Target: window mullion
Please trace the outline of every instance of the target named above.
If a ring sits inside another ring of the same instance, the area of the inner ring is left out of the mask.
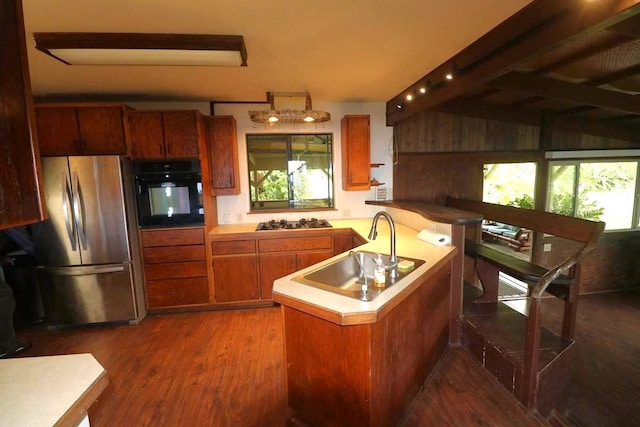
[[[574,192],[572,212],[572,217],[577,217],[578,211],[579,196],[580,174],[581,166],[582,162],[575,162],[574,188]]]
[[[640,224],[640,166],[640,162],[636,162],[636,175],[635,180],[636,182],[634,200],[632,218],[632,226],[631,224],[632,229],[638,229]]]

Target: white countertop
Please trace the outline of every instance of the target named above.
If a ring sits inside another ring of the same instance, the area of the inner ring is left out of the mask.
[[[69,355],[19,358],[0,360],[0,427],[28,427],[74,426],[81,422],[86,415],[87,410],[106,386],[107,382],[105,370],[91,354],[73,354]]]
[[[443,260],[449,260],[456,254],[456,248],[452,246],[437,246],[423,241],[417,238],[418,231],[396,222],[396,252],[399,257],[407,257],[425,260],[425,263],[384,291],[372,301],[366,302],[299,283],[292,280],[295,276],[314,270],[344,255],[339,255],[274,281],[273,292],[275,301],[287,304],[280,296],[298,301],[312,308],[317,308],[316,314],[320,311],[327,311],[335,314],[335,318],[344,319],[350,316],[361,319],[379,312],[395,298],[421,277],[442,265]],[[390,230],[385,219],[381,218],[377,227],[378,235],[376,240],[372,240],[356,249],[386,254],[390,253]],[[350,220],[329,220],[333,226],[339,228],[351,228],[363,237],[367,236],[372,223],[372,219],[352,219]]]

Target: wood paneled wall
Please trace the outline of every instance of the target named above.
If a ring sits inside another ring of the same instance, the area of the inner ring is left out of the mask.
[[[631,142],[604,137],[571,132],[557,131],[553,131],[551,145],[552,149],[557,150],[576,150],[599,149],[619,149],[638,148],[637,142],[635,145]]]
[[[423,112],[404,120],[397,125],[396,132],[396,140],[400,153],[466,152],[491,151],[526,151],[538,149],[540,131],[538,127],[498,121],[434,112]]]
[[[482,200],[483,165],[489,163],[518,162],[538,162],[538,173],[545,174],[547,163],[541,146],[555,150],[612,149],[637,148],[625,141],[561,131],[546,132],[551,139],[540,145],[540,131],[538,127],[432,112],[423,112],[403,120],[396,125],[395,136],[398,149],[398,161],[393,170],[393,197],[397,200],[417,200],[440,203],[444,196],[449,196]],[[640,232],[616,232],[603,234],[596,251],[583,262],[581,293],[640,286],[640,270],[637,266],[637,254],[640,249]],[[562,255],[562,243],[551,240],[554,247],[552,254]],[[549,255],[535,249],[542,259]],[[537,193],[545,192],[547,188],[538,186]],[[538,261],[544,265],[545,258]],[[546,242],[539,241],[536,246]]]

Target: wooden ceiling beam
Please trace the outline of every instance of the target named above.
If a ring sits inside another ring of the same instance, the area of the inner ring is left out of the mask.
[[[612,49],[629,42],[635,40],[635,38],[624,34],[617,34],[609,38],[602,39],[588,45],[570,55],[561,58],[536,70],[536,74],[545,74],[582,60],[587,59],[604,52]]]
[[[638,63],[623,69],[614,72],[608,73],[596,78],[590,80],[586,83],[590,86],[598,86],[609,83],[617,81],[622,79],[640,74],[640,63]]]
[[[620,93],[580,84],[575,84],[532,74],[512,72],[490,82],[489,85],[498,89],[514,91],[536,96],[578,103],[627,113],[640,114],[640,97]]]
[[[621,34],[638,39],[640,39],[640,14],[630,18],[608,28],[606,30],[619,34]]]
[[[418,112],[433,108],[509,72],[522,63],[537,58],[576,37],[602,30],[640,13],[640,0],[603,0],[596,2],[584,2],[584,0],[535,0],[535,1],[482,37],[468,47],[387,102],[387,125],[391,125]],[[404,97],[407,92],[413,91],[426,81],[431,81],[434,85],[429,93],[415,98],[411,103],[405,104]],[[459,74],[452,82],[442,83],[444,73],[451,70],[454,65],[458,67]]]

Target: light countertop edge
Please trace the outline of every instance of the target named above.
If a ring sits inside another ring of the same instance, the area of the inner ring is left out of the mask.
[[[8,427],[17,426],[38,426],[75,427],[85,418],[90,407],[107,386],[108,378],[106,371],[90,353],[53,356],[29,357],[0,360],[0,425]]]

